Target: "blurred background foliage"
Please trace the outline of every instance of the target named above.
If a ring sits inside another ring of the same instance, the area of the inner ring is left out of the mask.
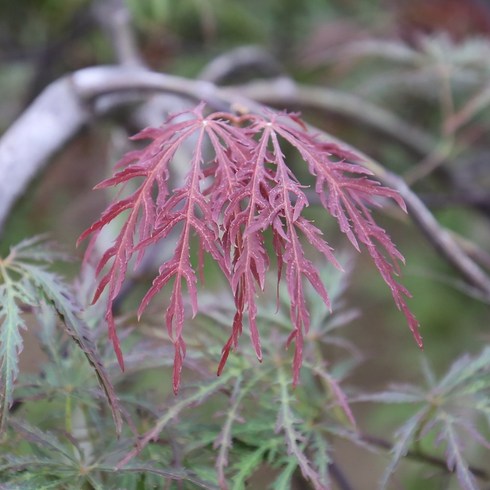
[[[276,58],[280,73],[302,83],[336,89],[376,104],[417,127],[426,137],[430,148],[415,148],[394,139],[353,116],[304,107],[302,117],[364,151],[405,177],[441,222],[490,265],[490,141],[488,137],[490,121],[490,2],[486,0],[269,0],[127,0],[142,60],[154,70],[196,78],[214,57],[239,46],[259,46]],[[425,355],[437,373],[442,373],[454,358],[465,352],[475,353],[490,340],[488,304],[478,299],[423,237],[408,218],[388,210],[377,215],[407,259],[402,279],[414,296],[410,304],[421,324],[425,343],[424,353],[419,352],[400,316],[391,303],[390,295],[369,261],[357,256],[347,300],[362,313],[346,330],[347,335],[365,355],[361,369],[354,369],[349,381],[368,390],[381,390],[391,381],[416,382],[420,377],[420,359]],[[96,2],[85,0],[4,0],[0,2],[0,129],[5,130],[46,85],[67,73],[85,66],[115,63],[113,48],[96,12]],[[0,243],[2,253],[22,238],[48,230],[72,252],[76,237],[98,214],[106,198],[90,190],[111,168],[126,135],[114,117],[92,123],[56,157],[16,206]],[[354,408],[370,432],[385,434],[400,423],[407,411],[404,406]],[[377,480],[379,468],[374,464],[352,475],[353,484]],[[342,248],[345,244],[328,219],[323,225],[332,245]],[[415,478],[403,488],[443,488]],[[27,345],[23,358],[28,368],[36,371],[37,362]],[[239,83],[255,78],[256,72],[240,75]],[[431,471],[423,466],[414,473],[425,476]],[[302,109],[294,104],[287,109]]]

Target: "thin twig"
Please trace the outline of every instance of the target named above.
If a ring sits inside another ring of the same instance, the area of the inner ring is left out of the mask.
[[[450,156],[453,160],[455,155],[454,141],[449,138],[438,146],[436,146],[432,152],[427,155],[413,167],[408,170],[403,176],[405,180],[410,186],[426,177],[432,173],[449,160]]]
[[[479,112],[490,104],[490,84],[487,84],[479,91],[456,113],[447,119],[445,126],[446,133],[450,134],[454,133],[475,116]]]

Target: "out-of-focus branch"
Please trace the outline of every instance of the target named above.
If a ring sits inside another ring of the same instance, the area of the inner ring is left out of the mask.
[[[49,83],[58,75],[60,68],[60,60],[66,59],[68,54],[75,44],[85,37],[94,27],[94,23],[93,18],[85,6],[80,4],[72,13],[62,32],[57,33],[56,39],[50,40],[35,53],[31,60],[33,68],[33,75],[26,89],[24,102],[31,103],[34,99],[44,88]]]
[[[340,490],[354,490],[350,483],[345,474],[335,462],[332,462],[329,466],[329,473],[331,474],[332,478],[337,484]]]
[[[200,79],[210,81],[219,85],[232,77],[236,76],[245,71],[249,74],[254,72],[254,77],[263,76],[265,77],[278,76],[283,72],[279,62],[269,53],[260,47],[254,46],[243,46],[227,52],[215,58],[204,67],[199,76]]]
[[[204,81],[193,81],[142,70],[119,67],[97,67],[83,69],[53,82],[44,90],[5,133],[0,140],[0,231],[13,204],[34,177],[53,156],[57,152],[92,118],[104,114],[116,105],[123,105],[136,97],[140,99],[147,97],[149,93],[162,92],[173,93],[192,99],[206,101],[212,106],[220,110],[229,108],[229,104],[219,98],[214,85]],[[102,96],[123,92],[127,95],[122,98],[106,98]]]
[[[98,22],[106,32],[112,45],[117,61],[121,66],[134,67],[143,67],[144,63],[141,58],[138,50],[133,30],[130,13],[124,1],[122,0],[97,0],[94,4],[93,9],[94,15]]]
[[[90,111],[81,98],[77,97],[69,77],[53,82],[42,93],[4,134],[0,140],[0,231],[14,201],[20,196],[29,183],[49,159],[67,143],[90,118]]]
[[[361,97],[340,91],[324,87],[298,85],[288,78],[280,78],[270,81],[258,81],[239,87],[240,92],[245,96],[265,104],[284,107],[290,107],[311,108],[350,117],[354,122],[361,122],[390,136],[418,154],[424,156],[432,152],[437,145],[436,141],[422,130],[409,124],[392,113],[380,107],[370,103]]]
[[[460,111],[452,115],[447,121],[444,128],[447,133],[453,133],[470,120],[479,112],[490,105],[490,84],[486,84],[483,88],[466,103]]]
[[[256,112],[262,111],[262,105],[243,96],[239,90],[223,89],[211,83],[200,80],[193,80],[141,70],[118,67],[98,67],[82,69],[53,83],[40,95],[0,140],[0,230],[14,201],[24,190],[32,179],[43,166],[91,117],[102,114],[111,108],[104,96],[119,93],[133,98],[160,92],[176,94],[189,99],[206,101],[213,109],[230,111],[240,107]],[[441,227],[425,205],[400,177],[390,172],[372,158],[361,154],[365,166],[387,185],[399,191],[406,202],[412,219],[446,260],[453,265],[466,281],[480,291],[485,300],[490,301],[490,279],[476,263],[468,257],[446,229]],[[324,135],[351,151],[360,152],[330,135]],[[122,104],[128,99],[116,98],[113,103]]]
[[[479,296],[485,301],[490,302],[490,278],[479,265],[469,257],[447,229],[442,227],[422,201],[408,186],[402,178],[388,170],[378,162],[355,148],[329,134],[325,134],[329,139],[341,145],[345,148],[360,155],[363,160],[362,164],[370,170],[384,184],[398,191],[404,200],[411,218],[432,245],[442,256],[446,261],[450,263],[469,284],[478,290]]]
[[[480,292],[484,301],[490,302],[490,278],[463,250],[454,239],[449,231],[441,227],[433,215],[414,192],[410,189],[400,177],[385,170],[383,180],[388,186],[396,188],[406,202],[408,210],[413,220],[436,250],[440,252],[445,259],[454,266],[457,271],[473,286]],[[371,161],[371,166],[376,167],[380,166]]]
[[[449,231],[440,226],[436,219],[419,198],[406,184],[400,177],[384,169],[377,163],[371,160],[367,164],[382,181],[387,185],[398,190],[398,191],[405,201],[410,215],[415,223],[434,247],[465,279],[468,283],[478,289],[482,294],[482,299],[490,303],[490,278],[464,251],[460,245],[456,242]]]

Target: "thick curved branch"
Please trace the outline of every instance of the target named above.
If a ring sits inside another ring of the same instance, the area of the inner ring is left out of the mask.
[[[43,92],[5,134],[0,141],[0,230],[14,202],[45,163],[94,116],[102,114],[114,105],[127,103],[128,97],[141,96],[156,92],[173,93],[189,99],[205,101],[215,109],[230,111],[237,107],[256,112],[263,110],[261,105],[244,96],[239,90],[223,89],[209,82],[182,78],[143,70],[120,67],[94,67],[80,70],[53,83]],[[364,165],[371,169],[377,177],[387,185],[398,190],[406,202],[412,219],[446,260],[472,285],[480,292],[484,299],[490,301],[490,279],[476,263],[468,257],[447,231],[441,227],[417,195],[410,190],[403,180],[366,155],[361,155],[364,159]],[[327,134],[329,139],[349,148],[347,144]],[[126,95],[120,98],[104,97],[118,93]],[[359,150],[350,148],[359,154]]]
[[[90,118],[90,113],[88,108],[78,96],[68,77],[53,82],[44,91],[5,133],[0,141],[0,231],[13,204],[44,164],[71,139]]]
[[[115,67],[97,67],[83,69],[62,78],[49,85],[4,134],[0,140],[0,231],[13,204],[34,177],[53,156],[57,152],[92,118],[103,114],[116,105],[128,103],[128,95],[145,96],[149,93],[162,92],[173,93],[196,100],[204,100],[218,109],[228,109],[229,105],[218,98],[214,86],[208,82],[188,80],[138,69]],[[127,92],[126,97],[106,99],[101,96],[120,92]]]
[[[95,67],[80,70],[53,83],[36,99],[5,134],[0,141],[0,175],[8,177],[0,180],[0,230],[11,207],[30,181],[42,166],[93,116],[101,115],[114,105],[127,103],[129,93],[142,96],[156,92],[172,93],[196,100],[204,100],[217,109],[228,110],[235,100],[243,99],[243,87],[238,90],[220,89],[210,82],[199,80],[195,81],[173,76],[151,72],[146,70],[121,67]],[[269,85],[269,94],[275,86],[278,94],[283,93],[284,102],[295,104],[302,101],[306,104],[307,91],[297,89],[289,81],[284,89],[279,90],[281,84],[276,82]],[[323,91],[323,97],[318,97],[318,103],[322,108],[329,98],[328,106],[332,110],[343,110],[350,113],[356,104],[340,99],[336,92]],[[385,128],[398,127],[383,111],[357,111],[359,117],[369,118],[372,124]],[[100,100],[103,95],[113,94],[119,92],[126,92],[126,96],[121,99]],[[259,86],[251,85],[250,95],[254,95]],[[245,99],[246,106],[253,109],[251,100]],[[413,144],[422,150],[419,140]],[[375,114],[374,118],[361,114]],[[297,95],[293,97],[291,90],[296,91]]]

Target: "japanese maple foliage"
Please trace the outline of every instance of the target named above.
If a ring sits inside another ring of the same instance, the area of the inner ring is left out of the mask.
[[[197,239],[199,260],[197,269],[202,268],[204,253],[209,254],[218,265],[230,286],[236,307],[231,334],[223,349],[218,374],[222,371],[230,351],[236,347],[246,314],[252,343],[258,358],[262,357],[257,315],[257,293],[264,288],[265,278],[271,266],[265,233],[269,229],[277,262],[278,282],[285,280],[290,299],[290,313],[293,329],[287,342],[295,344],[293,367],[294,383],[297,383],[302,360],[303,339],[310,322],[305,293],[305,280],[310,282],[328,308],[329,296],[314,265],[306,256],[302,243],[305,239],[336,267],[340,266],[319,228],[302,215],[309,203],[303,185],[287,164],[283,150],[284,144],[298,151],[315,180],[315,189],[324,208],[336,219],[341,230],[358,251],[364,246],[371,256],[382,277],[390,288],[397,307],[402,310],[417,342],[421,346],[418,323],[405,302],[408,292],[397,280],[398,262],[404,259],[385,231],[374,221],[369,206],[379,204],[379,198],[391,198],[404,210],[406,205],[397,193],[372,179],[369,170],[357,163],[359,158],[309,132],[297,116],[269,111],[241,116],[224,113],[205,114],[203,103],[193,110],[169,117],[160,128],[147,128],[132,138],[136,140],[153,140],[144,149],[130,152],[118,163],[115,175],[99,184],[96,189],[124,184],[138,177],[141,182],[128,197],[119,198],[109,206],[98,220],[82,234],[79,240],[99,231],[123,212],[128,212],[125,222],[111,247],[107,249],[98,263],[97,274],[101,276],[93,301],[97,301],[104,290],[108,290],[106,317],[111,337],[121,368],[123,361],[111,308],[121,289],[131,258],[136,255],[138,263],[148,246],[165,239],[175,228],[179,235],[173,256],[163,264],[140,305],[138,315],[142,313],[155,294],[171,282],[171,293],[165,316],[168,333],[175,346],[173,388],[178,390],[185,349],[183,330],[185,320],[184,283],[188,292],[193,316],[198,312],[197,286],[199,272],[191,263],[191,242]],[[170,188],[173,159],[178,149],[190,141],[195,147],[184,182],[180,187]]]

